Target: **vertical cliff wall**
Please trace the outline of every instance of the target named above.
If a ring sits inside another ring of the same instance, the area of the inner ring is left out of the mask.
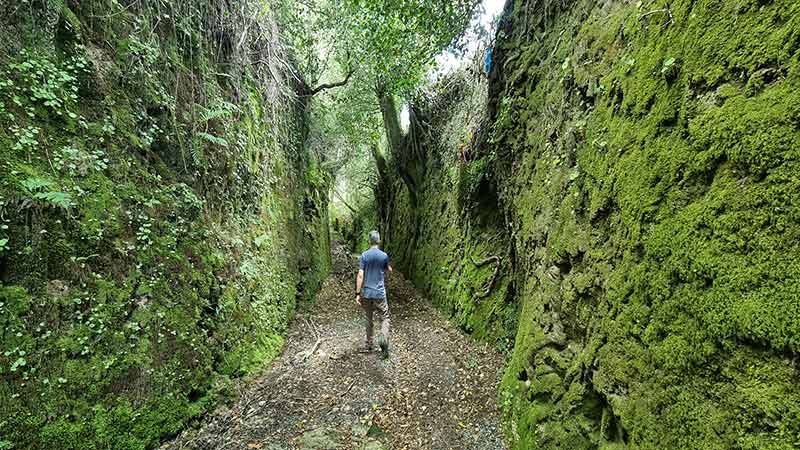
[[[31,1],[0,4],[0,327],[0,448],[49,449],[151,449],[163,435],[174,433],[228,392],[231,378],[256,371],[280,349],[284,330],[297,302],[312,295],[330,265],[327,220],[328,181],[316,157],[304,148],[307,125],[305,102],[296,95],[296,79],[267,3],[207,0],[118,2],[114,0],[68,1]]]
[[[426,136],[427,170],[417,196],[413,198],[397,173],[396,161],[389,160],[389,177],[377,191],[385,196],[377,200],[380,207],[378,215],[383,222],[384,241],[395,262],[416,285],[425,289],[439,306],[449,312],[463,328],[504,348],[511,345],[516,327],[517,306],[511,278],[513,247],[493,181],[487,178],[494,155],[479,158],[481,142],[485,143],[489,126],[487,118],[487,82],[480,72],[458,72],[437,85],[433,92],[424,92],[414,103],[412,114],[418,135]]]
[[[800,336],[799,196],[800,102],[800,5],[793,1],[705,0],[661,2],[509,0],[494,47],[495,62],[488,85],[487,119],[462,128],[464,107],[486,88],[473,80],[461,94],[444,85],[442,107],[420,106],[420,114],[429,109],[426,183],[413,200],[399,179],[385,181],[391,193],[386,201],[389,248],[411,273],[467,329],[503,343],[503,335],[514,335],[501,393],[512,443],[519,449],[795,449],[800,435],[800,375],[796,361]],[[480,265],[489,255],[503,258]]]

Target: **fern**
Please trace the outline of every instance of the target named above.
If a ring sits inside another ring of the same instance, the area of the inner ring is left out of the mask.
[[[211,134],[203,132],[199,132],[197,136],[212,144],[220,146],[228,149],[228,143],[225,139],[221,137],[215,136]]]
[[[254,242],[257,248],[261,248],[264,243],[270,242],[270,240],[271,240],[269,235],[263,234],[264,235],[257,236],[254,240]]]
[[[232,114],[239,109],[234,104],[224,101],[220,101],[211,109],[206,109],[201,116],[202,120],[207,121],[222,117],[228,117],[232,115]]]
[[[53,183],[49,180],[41,177],[34,176],[26,179],[20,182],[23,188],[25,188],[28,192],[33,193],[43,188],[52,187]]]
[[[56,191],[52,191],[48,192],[44,192],[36,193],[34,196],[35,199],[43,200],[55,207],[59,207],[64,209],[68,209],[74,205],[70,195],[67,193]]]
[[[192,159],[195,165],[201,165],[203,161],[204,157],[202,146],[196,143],[191,146],[191,151],[190,151]]]

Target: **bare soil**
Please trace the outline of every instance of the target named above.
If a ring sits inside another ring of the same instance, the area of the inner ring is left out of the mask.
[[[353,296],[357,260],[337,245],[334,251],[334,270],[321,289],[314,304],[297,315],[288,332],[286,348],[263,374],[241,387],[241,396],[233,405],[218,408],[201,429],[187,431],[163,446],[164,450],[191,449],[254,449],[277,450],[299,449],[488,450],[505,450],[496,398],[503,361],[502,356],[485,344],[477,342],[456,329],[397,271],[387,277],[391,324],[391,354],[387,360],[381,359],[379,352],[362,353],[364,338],[364,317]]]

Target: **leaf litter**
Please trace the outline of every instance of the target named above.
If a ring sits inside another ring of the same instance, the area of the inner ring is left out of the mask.
[[[344,450],[506,450],[501,428],[496,395],[503,366],[503,357],[487,344],[478,342],[459,331],[397,271],[387,276],[391,324],[391,354],[389,360],[381,360],[379,352],[363,353],[364,325],[363,313],[352,299],[357,260],[339,245],[334,245],[333,271],[322,287],[314,304],[299,312],[290,326],[283,352],[260,377],[239,384],[240,397],[231,405],[218,407],[199,429],[186,430],[174,440],[163,445],[162,450],[248,449],[291,450],[339,449]]]

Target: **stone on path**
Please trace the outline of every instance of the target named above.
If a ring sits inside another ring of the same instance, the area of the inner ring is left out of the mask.
[[[301,450],[327,450],[340,448],[335,432],[324,428],[320,428],[305,433],[301,436],[300,441]]]

